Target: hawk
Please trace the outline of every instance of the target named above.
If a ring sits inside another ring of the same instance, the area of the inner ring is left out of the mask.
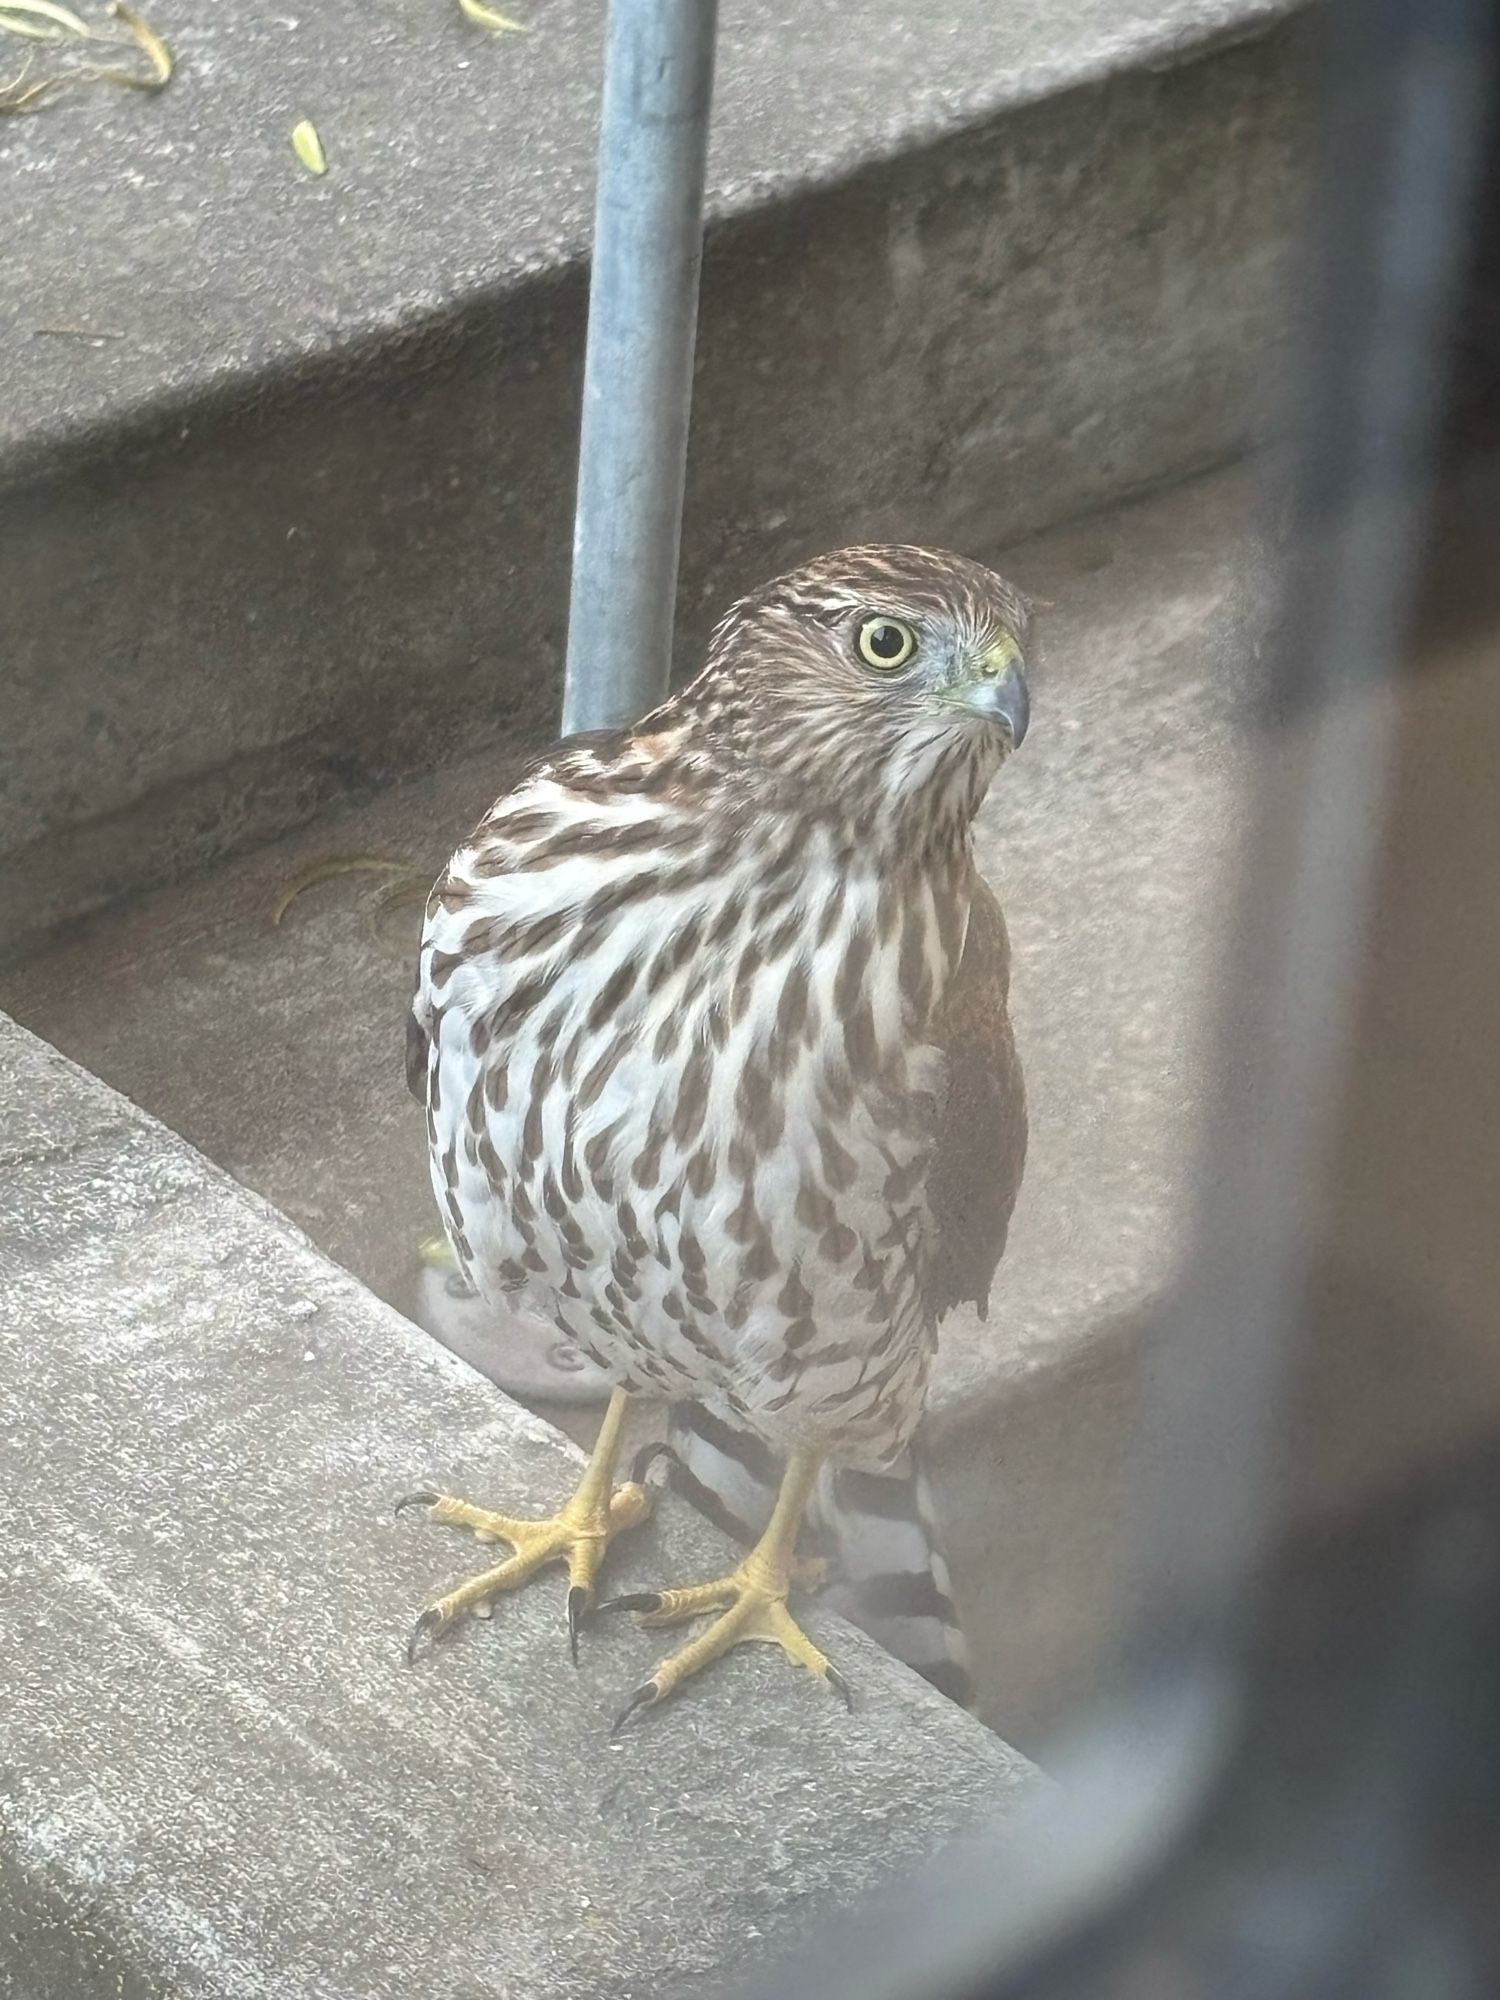
[[[1001,910],[974,868],[971,826],[993,776],[1027,732],[1030,606],[1002,577],[958,556],[897,545],[830,553],[735,603],[714,630],[700,675],[634,727],[571,737],[532,765],[458,849],[429,897],[408,1039],[408,1082],[425,1107],[433,1189],[463,1275],[488,1298],[523,1286],[614,1386],[596,1446],[576,1493],[551,1520],[522,1520],[432,1492],[412,1496],[435,1519],[511,1545],[508,1559],[438,1599],[419,1619],[413,1645],[555,1561],[566,1561],[572,1653],[608,1543],[649,1511],[640,1478],[614,1483],[628,1398],[668,1399],[687,1479],[720,1513],[751,1520],[761,1484],[776,1485],[754,1546],[725,1578],[617,1600],[655,1626],[713,1617],[632,1696],[620,1723],[744,1640],[769,1639],[848,1698],[844,1681],[787,1610],[800,1524],[811,1503],[869,1616],[944,1657],[915,1664],[959,1671],[953,1609],[911,1456],[940,1318],[961,1299],[986,1304],[1025,1159],[1025,1097],[1006,1008],[1009,954]]]

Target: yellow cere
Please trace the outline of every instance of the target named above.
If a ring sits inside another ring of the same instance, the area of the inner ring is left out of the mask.
[[[1007,635],[997,639],[987,648],[982,656],[982,672],[985,678],[996,678],[1020,662],[1020,651],[1014,640]]]

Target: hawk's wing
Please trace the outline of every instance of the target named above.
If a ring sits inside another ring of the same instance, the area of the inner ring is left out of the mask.
[[[928,1281],[935,1320],[961,1301],[972,1301],[984,1318],[992,1281],[1003,1251],[1025,1160],[1027,1120],[1022,1072],[1008,1013],[1010,953],[1004,918],[993,892],[981,879],[976,885],[963,957],[945,1003],[936,1035],[948,1064],[948,1090],[927,1189],[938,1233]]]

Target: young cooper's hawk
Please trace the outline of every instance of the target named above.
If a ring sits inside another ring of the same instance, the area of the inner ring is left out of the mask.
[[[864,1611],[920,1655],[924,1622],[952,1632],[945,1574],[931,1543],[907,1467],[940,1317],[960,1299],[986,1302],[1025,1157],[1025,1101],[1006,1009],[1009,951],[999,907],[974,870],[970,827],[992,777],[1026,732],[1028,605],[1006,581],[967,560],[913,547],[864,547],[827,555],[735,604],[715,630],[701,675],[632,729],[574,737],[535,764],[457,851],[429,900],[407,1051],[410,1085],[426,1106],[434,1190],[463,1273],[487,1296],[528,1285],[562,1331],[618,1385],[579,1491],[551,1521],[518,1521],[443,1495],[416,1495],[436,1519],[510,1542],[513,1556],[430,1606],[417,1631],[435,1633],[552,1560],[567,1560],[572,1646],[608,1542],[648,1510],[642,1486],[612,1484],[626,1397],[637,1393],[693,1406],[679,1432],[691,1479],[723,1495],[715,1470],[785,1468],[765,1532],[734,1573],[718,1581],[620,1601],[661,1625],[716,1612],[716,1623],[661,1665],[624,1713],[655,1701],[741,1639],[768,1638],[844,1692],[842,1681],[785,1608],[799,1522],[811,1499],[865,1592]]]

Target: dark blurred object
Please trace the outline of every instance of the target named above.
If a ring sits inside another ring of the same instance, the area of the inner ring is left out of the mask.
[[[1489,125],[1480,184],[1476,191],[1475,225],[1462,307],[1455,316],[1451,334],[1452,370],[1444,437],[1445,456],[1452,462],[1500,449],[1500,149],[1495,130],[1499,117],[1492,83],[1488,113]],[[1487,58],[1491,79],[1500,65],[1500,9],[1493,9],[1489,25]]]

